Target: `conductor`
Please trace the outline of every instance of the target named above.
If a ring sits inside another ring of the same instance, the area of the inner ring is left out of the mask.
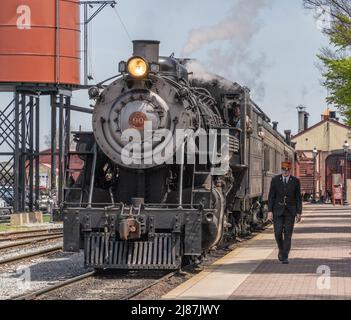
[[[292,163],[290,162],[283,162],[281,167],[282,169],[282,174],[277,176],[272,179],[269,195],[268,204],[268,215],[267,220],[273,221],[275,237],[279,251],[278,259],[284,264],[289,264],[289,255],[291,248],[291,241],[295,222],[298,223],[301,221],[302,211],[302,198],[300,188],[300,183],[299,179],[291,175]]]

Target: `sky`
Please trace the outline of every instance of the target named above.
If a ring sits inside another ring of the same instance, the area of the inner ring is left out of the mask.
[[[322,33],[311,12],[304,9],[300,0],[181,0],[174,1],[166,0],[119,0],[115,10],[109,7],[97,16],[90,25],[90,70],[95,79],[90,84],[97,83],[118,73],[118,62],[129,58],[132,53],[132,40],[138,39],[157,40],[161,41],[160,48],[161,55],[169,55],[174,53],[176,57],[189,57],[198,59],[206,70],[225,76],[230,80],[248,86],[251,90],[252,99],[271,117],[272,121],[278,121],[280,133],[289,128],[296,134],[298,125],[296,106],[304,104],[311,116],[310,125],[319,121],[321,113],[327,106],[325,100],[327,92],[321,85],[321,73],[317,67],[318,61],[317,55],[321,48],[328,45],[328,40]],[[91,130],[91,118],[73,112],[73,129]],[[45,144],[43,136],[50,131],[50,123],[49,104],[42,109],[41,145]],[[74,92],[72,103],[79,106],[88,107],[90,103],[86,91]],[[0,104],[4,105],[10,99],[9,95],[0,94]],[[124,21],[125,29],[121,23],[119,17]]]

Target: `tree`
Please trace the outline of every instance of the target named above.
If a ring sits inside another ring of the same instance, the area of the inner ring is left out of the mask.
[[[330,24],[325,26],[323,32],[329,36],[331,48],[324,48],[318,56],[323,65],[324,86],[329,89],[330,93],[329,97],[327,97],[327,101],[335,104],[343,116],[348,125],[351,125],[351,57],[350,53],[351,45],[351,0],[303,0],[305,8],[315,10],[319,15],[326,14],[330,15],[331,19]]]

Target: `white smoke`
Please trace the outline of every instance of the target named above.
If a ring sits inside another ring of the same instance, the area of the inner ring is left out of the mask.
[[[186,44],[183,50],[183,56],[188,57],[205,46],[216,43],[216,47],[207,50],[208,60],[206,63],[206,69],[209,68],[214,72],[249,87],[258,99],[263,99],[264,93],[264,85],[261,79],[263,71],[267,65],[267,60],[264,54],[257,54],[250,49],[253,38],[260,30],[260,26],[258,22],[259,15],[263,9],[269,8],[274,0],[238,0],[229,13],[223,20],[211,26],[206,26],[194,29],[191,31]],[[198,75],[194,72],[195,77]]]
[[[225,79],[218,79],[217,75],[213,73],[210,73],[207,68],[197,60],[189,60],[185,65],[189,73],[191,73],[190,78],[194,78],[203,82],[217,81],[221,81],[219,83],[222,87],[226,88],[230,88],[233,86],[233,82],[230,81]]]

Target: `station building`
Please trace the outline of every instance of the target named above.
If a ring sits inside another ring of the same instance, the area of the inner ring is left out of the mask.
[[[351,153],[347,147],[351,142],[351,127],[341,123],[339,118],[336,117],[336,112],[328,108],[321,116],[321,121],[311,127],[308,127],[308,113],[301,108],[299,112],[299,133],[292,137],[292,141],[296,146],[298,157],[298,165],[297,176],[300,178],[302,191],[306,200],[315,197],[316,200],[326,201],[330,201],[333,193],[333,186],[339,185],[343,188],[346,183],[346,199],[351,204]]]

